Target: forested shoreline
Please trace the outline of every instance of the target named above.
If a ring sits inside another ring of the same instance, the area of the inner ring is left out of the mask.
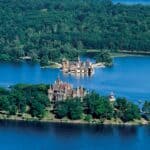
[[[26,56],[31,57],[32,61],[40,61],[41,64],[46,64],[50,61],[60,61],[60,59],[65,57],[71,59],[73,59],[81,53],[85,53],[88,49],[101,51],[102,50],[113,51],[117,52],[122,50],[135,51],[144,51],[148,53],[150,45],[150,6],[142,5],[134,5],[114,4],[109,0],[35,0],[0,0],[0,61],[19,61],[21,58]]]
[[[150,119],[146,116],[150,114],[150,102],[147,101],[143,104],[142,109],[136,104],[127,100],[126,98],[117,98],[115,102],[110,102],[108,97],[100,95],[94,92],[91,92],[82,99],[77,98],[73,98],[58,102],[54,103],[50,103],[48,98],[47,91],[49,86],[42,84],[36,85],[19,84],[12,86],[8,89],[0,88],[0,119],[26,120],[34,120],[45,121],[56,122],[54,121],[61,122],[69,122],[78,121],[78,123],[99,123],[103,124],[107,120],[111,124],[122,124],[130,122],[137,124],[136,119],[139,124],[143,124],[142,119],[148,123]]]

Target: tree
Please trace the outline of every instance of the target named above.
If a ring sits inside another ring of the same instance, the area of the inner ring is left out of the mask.
[[[105,65],[112,65],[112,58],[109,52],[105,50],[106,51],[101,51],[95,56],[96,62],[103,62],[107,64]]]
[[[17,111],[17,109],[16,104],[15,106],[14,104],[10,106],[9,109],[9,114],[12,115],[16,115]]]
[[[97,118],[102,118],[111,119],[113,115],[113,110],[112,106],[108,100],[108,99],[101,97],[101,98],[95,101],[95,106],[94,113]]]
[[[80,99],[71,99],[67,101],[68,107],[68,116],[69,118],[74,120],[79,119],[81,119],[83,113],[83,109],[82,105],[80,101]]]
[[[100,53],[102,49],[109,51],[125,50],[134,51],[149,51],[150,44],[149,31],[150,26],[149,23],[149,18],[150,6],[138,5],[129,5],[131,6],[114,4],[109,0],[100,0],[94,1],[90,0],[86,1],[80,0],[75,1],[63,0],[37,0],[36,2],[33,0],[22,0],[15,2],[15,7],[13,1],[9,0],[7,3],[3,0],[0,6],[0,22],[2,22],[0,28],[0,60],[7,61],[13,61],[20,60],[20,57],[25,56],[30,56],[33,61],[41,60],[40,61],[42,65],[47,65],[48,61],[60,61],[64,57],[74,59],[78,54],[78,50],[83,49],[83,53],[88,49],[97,49]],[[111,61],[109,55],[105,54],[105,58],[103,55],[96,56],[98,61],[102,61],[106,60],[110,65]],[[77,10],[75,14],[73,10]]]
[[[10,103],[8,97],[9,96],[0,96],[0,109],[5,111],[9,111]]]
[[[7,54],[0,54],[0,61],[6,61],[7,62],[11,60],[9,55]]]
[[[123,121],[131,121],[135,119],[140,119],[141,115],[140,116],[140,111],[137,105],[130,103],[128,103],[128,106],[125,112],[123,117],[122,118]]]
[[[140,110],[138,106],[130,102],[129,102],[124,98],[118,98],[116,101],[116,102],[115,106],[117,110],[116,109],[116,114],[118,118],[120,118],[124,121],[131,121],[135,119],[139,119],[141,117],[140,112]]]
[[[40,103],[35,99],[33,99],[31,103],[30,110],[31,115],[34,117],[43,118],[45,113],[45,109],[44,105],[43,105]]]
[[[22,91],[18,90],[12,90],[10,94],[9,95],[9,100],[11,104],[16,106],[16,109],[19,111],[17,112],[24,113],[26,110],[26,98],[23,93]]]
[[[1,88],[0,86],[0,95],[8,95],[9,93],[9,91],[4,88]]]
[[[18,84],[10,87],[10,90],[7,90],[3,88],[0,88],[0,110],[4,111],[8,111],[10,115],[15,115],[16,113],[20,113],[20,114],[24,113],[28,113],[35,117],[41,118],[44,117],[45,113],[47,107],[50,107],[50,102],[47,95],[48,85],[41,84],[35,85],[22,84]]]
[[[40,61],[41,66],[47,66],[48,64],[48,60],[49,62],[48,56],[43,56]]]
[[[84,97],[83,101],[85,109],[86,114],[87,113],[94,114],[95,108],[96,100],[99,99],[99,94],[98,94],[94,91],[92,91],[92,92]]]
[[[55,110],[56,109],[55,113],[56,115],[56,117],[61,118],[66,117],[68,113],[68,106],[66,102],[61,102],[57,103]]]
[[[36,99],[36,101],[37,101],[46,107],[48,107],[49,106],[50,108],[50,102],[47,95],[47,94],[40,93],[39,90],[37,95],[35,95],[34,99]]]
[[[115,107],[118,108],[116,109],[124,113],[125,112],[127,107],[128,107],[128,100],[127,102],[126,98],[117,98],[115,103]]]
[[[113,116],[113,107],[111,103],[109,102],[108,98],[99,96],[99,95],[94,92],[92,92],[92,93],[86,96],[84,100],[85,105],[87,112],[88,113],[94,115],[92,116],[98,118],[102,118],[111,119]]]
[[[149,114],[150,112],[150,102],[146,101],[145,100],[144,106],[143,104],[142,110],[144,113]]]
[[[88,122],[91,122],[92,118],[92,116],[93,115],[89,114],[85,116],[84,120]]]

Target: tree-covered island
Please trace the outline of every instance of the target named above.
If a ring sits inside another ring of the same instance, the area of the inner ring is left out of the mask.
[[[60,122],[83,123],[88,123],[111,124],[142,124],[149,123],[149,118],[147,117],[150,113],[150,102],[145,102],[141,110],[140,110],[139,106],[131,102],[124,98],[117,98],[115,102],[110,102],[108,97],[102,96],[94,92],[89,93],[81,99],[79,98],[68,98],[62,101],[59,101],[55,103],[51,103],[48,98],[48,92],[49,85],[40,84],[36,85],[19,84],[10,87],[9,89],[0,88],[0,119],[26,120],[32,120],[56,122]]]
[[[118,52],[140,53],[140,52],[149,54],[150,40],[150,5],[134,5],[114,4],[109,0],[35,0],[1,0],[0,3],[0,61],[19,61],[22,59],[30,59],[33,61],[38,61],[44,66],[53,62],[59,62],[62,58],[75,59],[79,54],[84,54],[88,51],[96,51],[99,53],[94,55],[98,61],[104,60],[109,63],[110,59],[104,59],[102,50],[106,50],[108,52]]]

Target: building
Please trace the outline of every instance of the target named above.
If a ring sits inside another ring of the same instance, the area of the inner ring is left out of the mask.
[[[113,92],[111,92],[109,96],[109,101],[112,102],[116,101],[116,100],[115,96]]]
[[[50,86],[48,90],[48,97],[50,101],[54,103],[58,101],[62,101],[67,99],[68,98],[73,98],[77,97],[82,98],[86,95],[86,90],[83,88],[82,87],[74,88],[73,87],[71,84],[61,81],[59,78],[55,81],[55,83],[51,85]]]
[[[64,73],[68,73],[81,74],[85,74],[90,75],[92,74],[94,70],[91,62],[90,61],[82,62],[78,56],[78,61],[68,61],[70,60],[63,59],[62,64],[62,69]]]

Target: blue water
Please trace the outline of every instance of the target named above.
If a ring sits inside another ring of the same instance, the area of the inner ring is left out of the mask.
[[[111,0],[115,3],[119,3],[128,4],[141,4],[148,5],[146,4],[150,5],[150,0]]]
[[[0,150],[68,150],[150,150],[150,126],[101,126],[79,125],[38,123],[20,122],[0,121]],[[28,64],[26,63],[20,64],[0,63],[0,86],[6,87],[13,84],[20,83],[53,83],[57,76],[59,76],[65,81],[70,82],[76,86],[81,84],[91,90],[95,90],[100,93],[104,94],[108,94],[110,91],[114,91],[117,96],[124,96],[136,102],[139,99],[146,100],[150,100],[150,57],[127,57],[125,58],[116,58],[114,61],[114,66],[111,68],[97,69],[95,75],[90,78],[87,77],[81,78],[63,75],[58,69],[40,69],[40,66],[37,64]],[[128,4],[150,4],[150,0],[112,0],[116,3],[118,2]]]
[[[150,136],[150,127],[148,126],[110,126],[98,126],[82,125],[60,124],[38,123],[16,122],[0,121],[0,149],[3,150],[113,150],[149,150]]]
[[[34,84],[41,83],[50,84],[54,82],[58,76],[64,81],[68,82],[72,84],[76,87],[80,85],[81,85],[89,90],[94,90],[98,92],[103,95],[108,95],[112,90],[116,95],[117,96],[126,97],[133,101],[144,100],[150,100],[150,76],[149,78],[150,72],[150,57],[126,57],[122,58],[115,58],[114,61],[114,66],[110,68],[100,68],[95,70],[95,74],[91,77],[78,77],[64,74],[58,69],[49,69],[51,68],[41,69],[39,65],[39,64],[22,63],[20,64],[4,63],[0,63],[0,86],[9,87],[7,86],[19,83],[30,83]]]

